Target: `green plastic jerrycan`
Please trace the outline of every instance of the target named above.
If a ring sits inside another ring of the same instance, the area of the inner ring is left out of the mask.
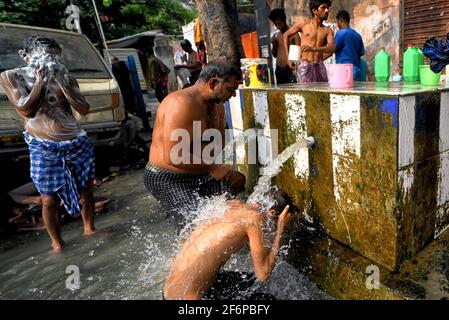
[[[381,47],[381,50],[375,55],[374,62],[374,68],[375,78],[377,82],[385,82],[389,81],[390,75],[390,55],[386,52],[384,47]]]
[[[408,44],[408,48],[403,55],[403,76],[405,82],[415,82],[419,81],[419,66],[421,61],[420,54],[417,49],[413,44]],[[424,58],[422,58],[423,63]]]

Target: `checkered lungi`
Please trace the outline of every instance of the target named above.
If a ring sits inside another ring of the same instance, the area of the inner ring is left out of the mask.
[[[24,132],[25,140],[29,146],[30,158],[30,165],[31,177],[38,191],[42,195],[50,195],[57,194],[62,201],[67,212],[72,216],[79,216],[81,212],[80,199],[80,193],[87,188],[89,179],[93,179],[95,176],[94,150],[89,138],[83,130],[77,137],[71,140],[58,142],[46,140],[31,136],[26,132]]]
[[[144,176],[144,182],[147,189],[162,205],[165,209],[179,213],[180,210],[184,215],[190,210],[195,209],[200,199],[206,197],[223,193],[228,190],[228,184],[222,181],[217,181],[208,172],[192,173],[180,173],[160,168],[148,162],[145,169]]]

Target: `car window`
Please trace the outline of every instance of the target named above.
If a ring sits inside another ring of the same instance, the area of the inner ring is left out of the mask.
[[[0,25],[0,72],[26,65],[17,52],[23,48],[23,41],[27,38],[32,36],[39,35],[50,37],[56,40],[62,48],[62,60],[69,70],[70,74],[77,78],[110,78],[111,76],[102,60],[99,56],[96,51],[84,37],[78,34],[63,33],[53,32],[45,30],[41,30],[25,29],[17,27]]]

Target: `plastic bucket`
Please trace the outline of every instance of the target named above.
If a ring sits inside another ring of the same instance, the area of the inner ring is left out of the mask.
[[[420,65],[419,68],[419,73],[420,77],[421,85],[428,86],[438,86],[440,81],[440,73],[435,73],[431,70],[429,65]]]
[[[352,88],[353,84],[353,64],[327,64],[328,72],[328,79],[330,88]]]
[[[301,47],[297,45],[290,45],[289,50],[288,60],[293,61],[297,61],[297,62],[301,61]]]

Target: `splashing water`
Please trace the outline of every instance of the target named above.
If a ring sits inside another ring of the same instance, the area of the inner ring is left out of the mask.
[[[315,142],[314,137],[306,137],[308,138],[301,139],[287,148],[267,165],[263,170],[264,175],[260,177],[257,184],[254,189],[253,193],[249,196],[247,202],[253,204],[260,204],[262,209],[268,209],[273,203],[266,203],[266,194],[269,190],[271,185],[271,181],[273,177],[277,175],[280,171],[284,163],[293,156],[295,152],[301,149],[311,147]]]
[[[250,132],[249,136],[247,132],[238,134],[237,136],[225,145],[225,146],[217,156],[216,159],[221,159],[225,162],[228,160],[230,160],[234,152],[233,147],[238,144],[247,143],[253,142],[253,141],[257,139],[257,134],[254,132]]]

